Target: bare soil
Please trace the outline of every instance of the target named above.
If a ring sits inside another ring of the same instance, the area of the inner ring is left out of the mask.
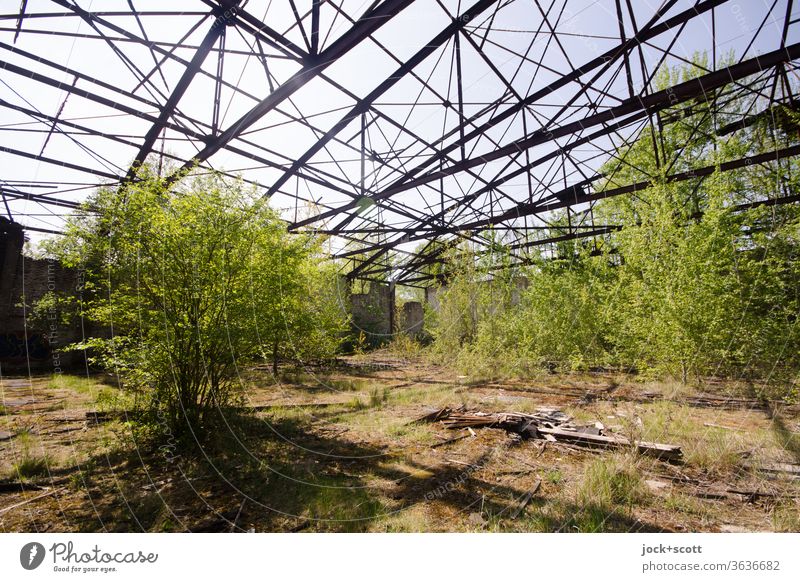
[[[606,373],[548,375],[528,380],[477,382],[431,364],[384,353],[346,358],[337,367],[284,369],[278,382],[267,368],[245,370],[241,379],[246,407],[226,412],[211,438],[193,453],[180,453],[168,440],[155,443],[120,411],[115,387],[102,378],[0,378],[0,531],[49,532],[80,531],[677,531],[683,532],[800,531],[800,479],[791,473],[800,465],[800,427],[797,408],[755,399],[746,386],[711,380],[694,387],[652,382]],[[601,422],[612,434],[682,446],[685,462],[674,465],[628,452],[595,451],[541,440],[521,440],[500,430],[450,431],[437,424],[417,424],[412,421],[443,405],[477,410],[531,412],[540,407],[556,407],[580,420]]]

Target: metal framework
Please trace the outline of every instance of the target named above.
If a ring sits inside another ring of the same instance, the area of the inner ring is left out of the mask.
[[[192,165],[240,177],[271,198],[293,230],[312,229],[332,236],[332,251],[351,278],[389,278],[398,284],[425,285],[431,279],[424,267],[441,259],[443,250],[463,240],[490,247],[490,237],[502,232],[519,264],[529,261],[532,253],[565,240],[603,237],[618,227],[595,223],[593,209],[599,200],[616,195],[630,195],[650,185],[650,175],[629,185],[601,179],[600,168],[635,140],[651,135],[655,155],[669,181],[701,180],[716,169],[727,171],[757,164],[782,172],[787,159],[800,154],[800,146],[788,145],[773,152],[730,159],[715,167],[691,167],[691,161],[668,158],[654,131],[668,123],[687,123],[694,104],[708,102],[717,136],[743,131],[781,105],[797,110],[800,10],[792,0],[662,0],[654,3],[629,0],[249,0],[109,0],[101,4],[80,0],[24,0],[0,14],[0,189],[6,214],[32,232],[59,233],[65,213],[81,210],[80,202],[92,188],[134,180],[137,166],[149,161],[171,176]],[[664,67],[689,64],[699,52],[705,55],[698,78],[665,84],[657,76]],[[752,205],[797,202],[796,192],[753,198]],[[734,100],[748,104],[732,118],[726,107]],[[552,223],[555,211],[567,212],[568,226]]]

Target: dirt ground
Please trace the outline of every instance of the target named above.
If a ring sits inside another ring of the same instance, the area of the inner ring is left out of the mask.
[[[343,359],[335,368],[283,369],[277,382],[268,369],[246,369],[241,379],[246,412],[227,412],[210,442],[191,455],[179,452],[168,439],[157,444],[124,416],[126,405],[110,379],[69,377],[0,378],[0,531],[51,532],[76,531],[561,531],[666,531],[685,532],[800,531],[800,428],[798,408],[748,398],[747,387],[711,380],[696,388],[666,383],[647,383],[614,374],[547,375],[527,381],[477,382],[431,364],[381,353]],[[492,412],[533,412],[542,407],[556,408],[581,421],[600,422],[610,434],[682,446],[682,463],[668,463],[626,451],[589,450],[544,440],[522,440],[499,429],[449,430],[439,425],[412,422],[443,405]]]

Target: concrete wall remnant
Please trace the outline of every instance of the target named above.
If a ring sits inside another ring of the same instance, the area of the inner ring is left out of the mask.
[[[426,287],[425,290],[425,302],[433,312],[438,313],[440,309],[440,303],[438,299],[438,295],[440,291],[441,287]]]
[[[403,304],[400,320],[400,327],[399,331],[414,339],[418,338],[422,334],[424,326],[424,311],[422,303],[417,301],[410,301]]]
[[[374,282],[369,282],[367,293],[353,293],[350,297],[352,324],[356,335],[363,333],[369,346],[376,347],[387,343],[391,338],[394,326],[394,289],[393,285]]]

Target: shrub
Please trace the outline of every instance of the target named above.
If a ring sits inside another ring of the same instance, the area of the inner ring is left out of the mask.
[[[237,389],[237,366],[254,358],[271,357],[275,370],[280,357],[328,357],[336,348],[346,319],[337,302],[333,270],[319,266],[321,252],[318,239],[301,235],[289,237],[284,224],[261,196],[217,175],[184,179],[175,190],[144,167],[139,180],[116,190],[101,189],[90,198],[96,214],[69,219],[64,238],[51,245],[49,250],[69,266],[82,267],[86,273],[84,314],[103,332],[74,347],[92,350],[92,362],[119,373],[125,387],[144,395],[155,413],[156,423],[177,438],[192,433],[196,439],[214,410],[234,403]]]

